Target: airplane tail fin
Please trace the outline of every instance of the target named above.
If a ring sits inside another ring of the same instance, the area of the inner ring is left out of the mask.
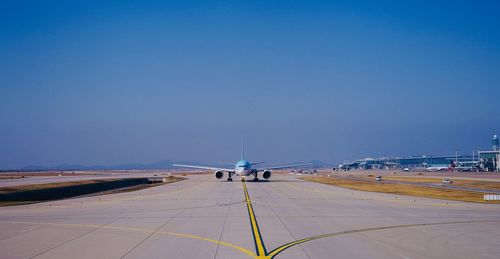
[[[244,144],[242,144],[241,147],[241,160],[244,160]]]

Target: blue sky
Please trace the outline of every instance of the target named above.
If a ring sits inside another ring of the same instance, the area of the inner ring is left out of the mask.
[[[318,160],[336,162],[369,156],[436,154],[452,154],[457,148],[468,155],[475,148],[488,149],[491,136],[500,132],[500,4],[494,1],[326,1],[83,1],[2,1],[0,11],[0,168],[15,168],[31,164],[52,165],[63,163],[98,164],[105,165],[134,162],[152,162],[165,159],[198,161],[206,163],[235,161],[239,158],[240,143],[245,142],[249,159],[280,162]]]

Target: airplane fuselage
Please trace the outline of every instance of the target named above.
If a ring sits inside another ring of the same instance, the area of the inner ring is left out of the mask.
[[[239,160],[235,165],[235,171],[236,175],[241,176],[248,176],[252,174],[252,172],[251,163],[246,160]]]

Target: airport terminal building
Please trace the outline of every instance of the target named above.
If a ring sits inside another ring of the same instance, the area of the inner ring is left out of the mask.
[[[454,161],[458,161],[460,163],[464,163],[475,160],[472,156],[465,155],[455,156],[457,155],[441,156],[428,156],[422,155],[424,156],[400,157],[392,157],[378,158],[376,159],[372,158],[368,158],[357,160],[352,163],[344,164],[344,168],[345,167],[360,169],[397,169],[408,168],[414,170],[423,170],[431,166],[438,167],[448,167],[454,163]]]
[[[377,169],[381,170],[396,169],[419,170],[444,171],[444,170],[463,171],[475,171],[496,172],[500,172],[500,146],[498,137],[495,135],[492,140],[492,150],[484,151],[478,151],[477,156],[473,155],[450,155],[426,156],[398,157],[368,158],[362,159],[349,163],[345,163],[339,166],[339,169],[349,170],[350,169]]]

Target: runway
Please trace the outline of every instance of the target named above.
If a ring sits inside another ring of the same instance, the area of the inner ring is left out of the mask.
[[[271,182],[240,182],[238,177],[232,182],[216,180],[212,175],[188,176],[188,180],[132,192],[78,198],[28,205],[0,208],[0,258],[7,258],[498,258],[500,251],[500,206],[492,204],[479,204],[356,191],[303,181],[287,175],[273,175]]]

